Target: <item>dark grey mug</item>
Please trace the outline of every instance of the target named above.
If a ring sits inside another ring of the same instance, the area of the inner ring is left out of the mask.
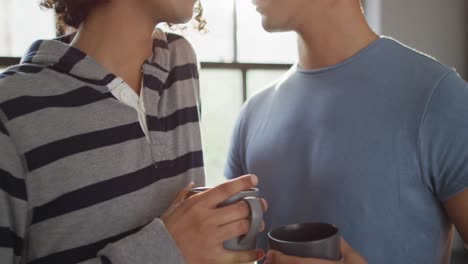
[[[340,237],[338,228],[333,225],[325,223],[303,223],[301,224],[294,224],[276,228],[268,233],[269,243],[270,249],[279,251],[287,255],[308,258],[316,258],[334,260],[341,260],[340,243]]]
[[[218,207],[223,207],[243,200],[249,205],[250,211],[250,230],[246,235],[225,241],[223,244],[225,249],[239,251],[252,250],[256,248],[256,238],[263,220],[263,210],[261,204],[261,202],[258,197],[259,195],[259,190],[256,188],[252,188],[248,190],[243,191],[235,195],[218,205]],[[211,189],[208,187],[199,187],[191,189],[188,195],[189,196]]]

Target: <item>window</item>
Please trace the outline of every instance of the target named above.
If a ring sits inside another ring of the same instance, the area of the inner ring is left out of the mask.
[[[205,150],[204,154],[206,167],[207,178],[209,185],[215,185],[224,181],[223,172],[223,168],[227,153],[230,139],[230,135],[234,125],[236,117],[243,103],[242,80],[242,72],[234,69],[203,69],[200,75],[200,83],[202,84],[201,93],[203,141]]]
[[[192,42],[202,63],[201,79],[202,123],[205,161],[208,185],[212,186],[224,181],[224,165],[226,158],[233,126],[244,101],[287,71],[290,66],[296,59],[296,48],[295,35],[291,33],[279,33],[271,34],[264,31],[261,25],[261,19],[250,1],[238,0],[203,0],[204,15],[208,22],[208,33],[202,34],[189,29],[184,32],[185,36]]]
[[[202,109],[202,133],[204,142],[205,158],[208,185],[213,186],[224,181],[224,166],[233,126],[244,101],[284,73],[296,59],[295,35],[291,33],[267,33],[261,28],[260,18],[250,1],[236,0],[203,0],[204,15],[208,23],[208,32],[203,35],[188,27],[181,33],[191,41],[195,48],[199,59],[202,63],[202,69],[200,73]],[[0,0],[0,65],[0,69],[5,68],[9,65],[17,63],[20,57],[34,40],[42,38],[53,38],[55,34],[54,17],[50,11],[46,11],[39,9],[37,1]],[[24,21],[34,21],[34,25],[24,23]]]
[[[0,57],[18,57],[22,56],[32,42],[41,38],[52,38],[55,34],[55,24],[53,12],[41,10],[38,5],[38,1],[26,1],[0,0],[0,29]]]
[[[296,58],[296,50],[295,33],[268,33],[264,31],[261,25],[261,18],[252,5],[251,1],[239,0],[237,1],[238,27],[237,25],[238,46],[238,61],[243,62],[270,63],[292,63]]]

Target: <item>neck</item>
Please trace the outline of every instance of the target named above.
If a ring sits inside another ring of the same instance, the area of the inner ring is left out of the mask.
[[[71,45],[81,50],[91,57],[112,73],[120,77],[125,81],[139,94],[141,87],[141,81],[142,77],[141,68],[145,60],[151,56],[152,52],[152,35],[155,25],[155,21],[146,17],[142,16],[142,12],[138,11],[136,5],[130,3],[133,1],[113,1],[101,5],[95,8],[88,16],[85,22],[81,24],[76,36],[72,42]]]
[[[379,37],[371,30],[364,17],[359,6],[350,4],[353,2],[347,1],[338,1],[338,6],[334,6],[320,16],[320,21],[317,16],[309,18],[316,21],[307,21],[297,30],[298,36],[299,64],[303,69],[313,69],[322,68],[335,65],[349,58],[367,46]]]

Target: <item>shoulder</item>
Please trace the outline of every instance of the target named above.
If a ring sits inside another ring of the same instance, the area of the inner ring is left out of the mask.
[[[80,86],[79,82],[72,81],[63,74],[46,66],[42,65],[28,63],[24,63],[19,65],[15,65],[9,68],[4,72],[0,74],[0,114],[5,118],[4,122],[20,115],[27,109],[35,109],[40,106],[44,106],[53,101],[58,103],[57,96],[68,92],[75,88]]]
[[[24,96],[32,94],[41,87],[46,86],[52,82],[53,82],[55,73],[51,71],[48,71],[47,67],[40,65],[26,63],[26,64],[15,65],[8,68],[2,73],[0,73],[0,105],[4,102],[17,97]]]
[[[244,104],[239,114],[237,123],[239,130],[245,130],[252,129],[258,125],[261,120],[266,120],[273,105],[278,97],[277,94],[279,89],[284,86],[284,82],[288,79],[290,73],[287,73],[278,79],[273,81],[258,92],[251,96]]]
[[[158,28],[153,32],[153,37],[154,45],[155,49],[159,48],[166,51],[172,60],[173,61],[179,61],[183,60],[187,63],[192,63],[197,64],[197,59],[196,54],[192,45],[186,38],[181,35],[164,31],[164,30]]]
[[[423,74],[426,79],[430,79],[434,82],[438,82],[446,73],[452,70],[451,68],[438,61],[435,57],[418,50],[394,39],[388,37],[384,37],[385,43],[384,45],[385,49],[385,55],[387,62],[391,65],[393,64],[399,67],[401,71],[409,72],[408,76],[419,77]]]
[[[278,96],[278,92],[283,89],[287,89],[291,85],[290,81],[296,70],[295,64],[291,69],[282,75],[277,79],[271,81],[271,82],[258,92],[257,92],[250,97],[245,104],[246,111],[250,113],[266,111],[269,107],[275,100]]]
[[[468,111],[468,83],[464,80],[453,70],[451,70],[441,77],[434,87],[434,90],[431,96],[431,99],[429,103],[429,108],[440,111],[444,109],[453,111],[455,115],[467,115]],[[462,118],[465,120],[467,118]]]

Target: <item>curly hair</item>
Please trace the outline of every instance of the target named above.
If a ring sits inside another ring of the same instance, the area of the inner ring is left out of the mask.
[[[45,8],[54,10],[57,16],[59,32],[63,33],[65,27],[69,26],[77,29],[81,23],[85,20],[90,11],[96,6],[101,3],[106,2],[110,0],[41,0],[40,5]],[[205,28],[206,22],[203,16],[203,8],[199,0],[194,8],[195,14],[196,12],[195,19],[197,22],[195,28],[201,31]]]

